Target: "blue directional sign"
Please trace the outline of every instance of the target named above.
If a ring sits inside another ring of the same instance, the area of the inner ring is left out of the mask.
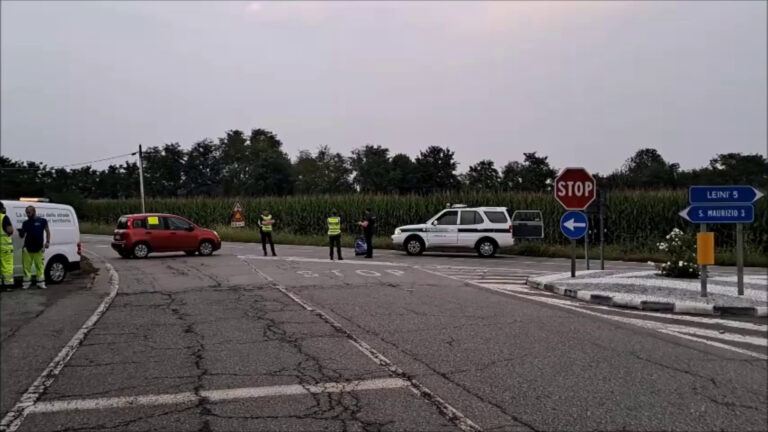
[[[689,200],[691,204],[711,204],[715,203],[728,204],[749,204],[755,202],[763,196],[762,192],[750,186],[691,186],[689,190]]]
[[[561,218],[560,224],[561,230],[566,237],[573,240],[581,238],[586,234],[588,227],[588,221],[587,217],[584,213],[577,211],[567,211]]]
[[[704,205],[694,204],[679,213],[680,216],[689,221],[695,223],[752,223],[754,220],[754,207],[750,204],[708,205]]]

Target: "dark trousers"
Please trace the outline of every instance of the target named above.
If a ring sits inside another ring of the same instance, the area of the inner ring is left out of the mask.
[[[365,256],[368,258],[372,258],[373,256],[373,234],[366,234],[368,233],[364,234],[364,235],[367,247],[367,252]]]
[[[276,257],[275,249],[272,237],[272,232],[268,232],[262,231],[261,234],[261,241],[263,250],[265,257],[267,254],[267,241],[269,242],[271,249],[272,255]]]
[[[341,234],[336,235],[329,235],[330,249],[329,247],[330,257],[332,260],[334,256],[334,245],[336,246],[337,256],[339,260],[343,260],[341,253]]]

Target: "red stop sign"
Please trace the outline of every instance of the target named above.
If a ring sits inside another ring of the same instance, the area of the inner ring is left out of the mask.
[[[555,180],[554,187],[555,197],[566,210],[583,210],[596,198],[596,184],[595,180],[589,172],[583,168],[565,168],[560,173]]]

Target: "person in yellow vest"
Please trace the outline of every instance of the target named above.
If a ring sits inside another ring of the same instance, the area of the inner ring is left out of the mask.
[[[338,260],[343,260],[341,253],[341,221],[337,210],[333,209],[331,212],[331,216],[327,219],[330,248],[330,260],[334,261],[334,244],[336,247]]]
[[[0,201],[0,223],[2,226],[0,229],[0,281],[5,289],[11,289],[14,284],[13,272],[14,268],[13,259],[13,251],[12,236],[14,231],[12,223],[10,219],[6,214],[6,209]]]
[[[29,289],[31,282],[31,271],[34,266],[36,278],[36,284],[39,289],[46,289],[44,270],[44,258],[45,250],[49,248],[50,244],[51,235],[47,220],[36,215],[36,210],[34,206],[28,206],[25,211],[28,218],[19,230],[19,235],[24,241],[22,252],[23,282],[22,289]]]
[[[272,237],[273,226],[275,221],[270,213],[268,209],[264,209],[260,217],[259,221],[259,225],[264,256],[267,256],[267,240],[269,243],[271,248],[272,256],[276,256],[275,249]]]

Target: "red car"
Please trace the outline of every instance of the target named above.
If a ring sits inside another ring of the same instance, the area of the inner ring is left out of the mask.
[[[198,253],[203,256],[208,256],[221,248],[221,239],[215,231],[199,227],[188,220],[179,216],[167,214],[137,214],[133,215],[126,215],[119,218],[111,245],[122,257],[146,258],[150,253],[159,252],[184,252],[190,256]]]

